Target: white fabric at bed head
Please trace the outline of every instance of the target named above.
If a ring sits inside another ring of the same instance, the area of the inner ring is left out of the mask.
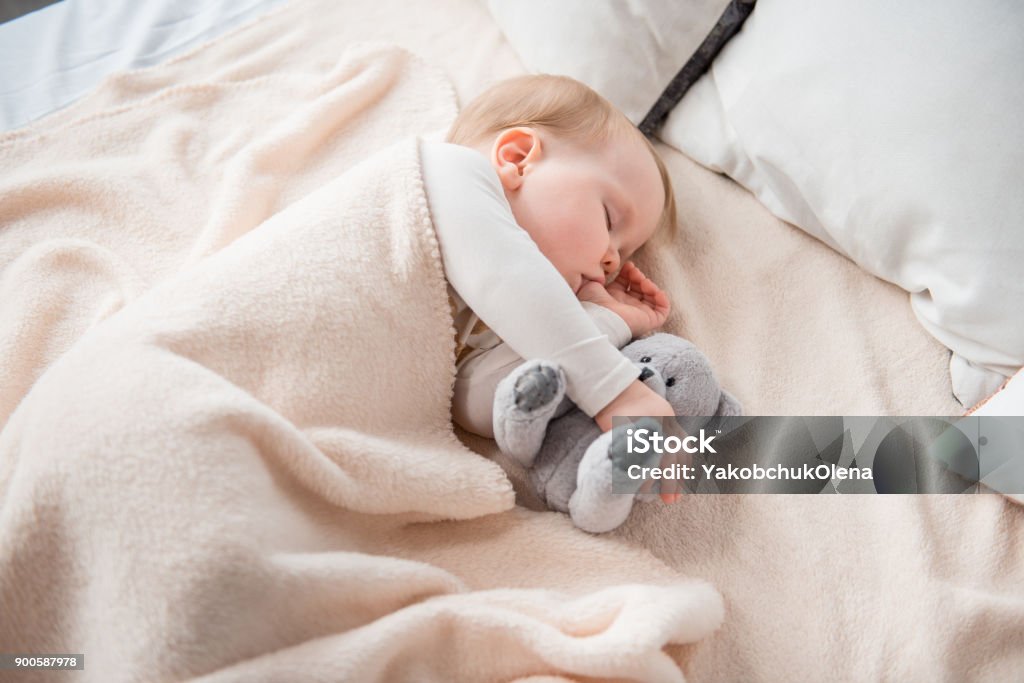
[[[152,66],[211,39],[281,3],[285,0],[232,0],[221,2],[202,0],[106,0],[100,3],[90,0],[65,0],[0,25],[0,131],[16,128],[69,104],[95,87],[106,76],[120,70]]]
[[[729,4],[729,0],[678,0],[667,2],[647,0],[628,2],[595,2],[591,0],[562,0],[555,2],[540,0],[486,0],[490,11],[524,62],[532,71],[563,74],[583,81],[612,102],[636,124],[640,124],[665,87],[703,42]]]
[[[810,3],[776,0],[758,4],[744,27],[672,113],[661,135],[666,141],[710,168],[724,172],[754,193],[773,213],[826,242],[872,273],[907,290],[915,314],[928,331],[954,352],[951,364],[953,389],[966,408],[981,399],[1024,363],[1024,130],[1019,123],[1024,104],[1024,44],[1019,31],[1024,19],[1022,3],[893,3],[877,0],[849,3]]]

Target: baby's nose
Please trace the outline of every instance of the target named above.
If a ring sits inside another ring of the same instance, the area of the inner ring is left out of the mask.
[[[603,267],[606,273],[612,273],[618,270],[620,262],[619,256],[617,251],[613,249],[610,249],[605,255],[602,261]]]

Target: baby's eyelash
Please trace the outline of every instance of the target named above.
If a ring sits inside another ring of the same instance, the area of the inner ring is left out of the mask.
[[[609,211],[608,210],[607,206],[604,206],[604,208],[606,219],[606,225],[609,232],[612,228]]]

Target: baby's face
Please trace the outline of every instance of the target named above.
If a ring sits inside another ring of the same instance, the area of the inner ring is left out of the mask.
[[[664,203],[664,191],[658,168],[648,149],[636,135],[617,134],[608,142],[583,145],[558,139],[550,132],[526,127],[501,132],[489,156],[500,177],[517,223],[527,231],[543,253],[576,292],[589,280],[605,282],[655,231]]]

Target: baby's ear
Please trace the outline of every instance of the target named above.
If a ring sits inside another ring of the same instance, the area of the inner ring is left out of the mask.
[[[506,191],[513,191],[519,189],[530,166],[540,158],[541,150],[540,140],[535,130],[528,127],[516,127],[502,131],[497,137],[493,148],[491,161]]]

